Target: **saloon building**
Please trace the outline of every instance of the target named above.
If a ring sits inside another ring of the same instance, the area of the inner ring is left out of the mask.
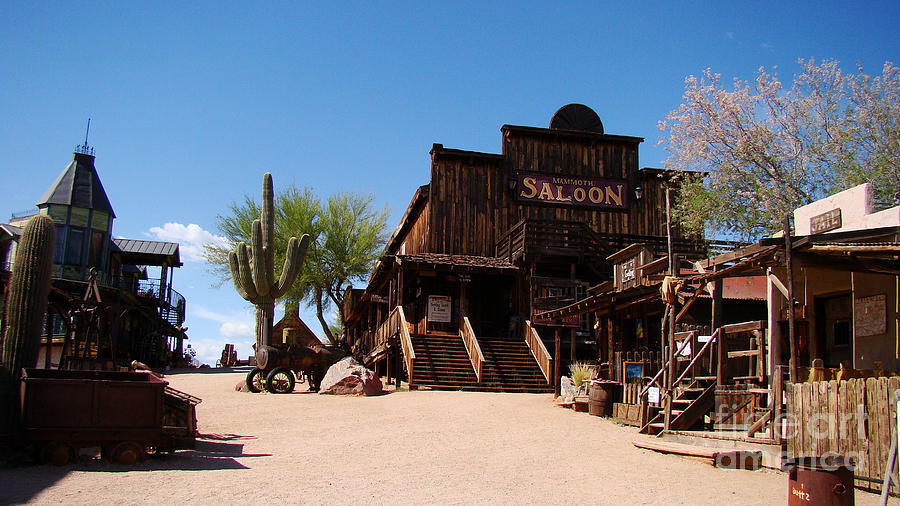
[[[582,104],[570,104],[556,111],[547,128],[505,125],[501,129],[501,153],[486,153],[432,146],[429,182],[418,188],[363,289],[353,289],[345,299],[345,339],[352,349],[390,378],[405,374],[412,387],[541,390],[551,389],[552,344],[558,329],[564,336],[561,357],[609,360],[605,340],[600,340],[590,313],[558,322],[540,319],[537,314],[584,298],[588,288],[613,278],[612,254],[638,242],[654,259],[667,256],[666,188],[674,181],[672,171],[638,167],[640,137],[606,134],[597,113]],[[698,259],[706,255],[706,244],[699,237],[687,237],[673,222],[671,232],[674,254]]]

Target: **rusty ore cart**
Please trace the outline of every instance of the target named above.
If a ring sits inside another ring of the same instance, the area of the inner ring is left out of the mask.
[[[280,344],[260,346],[255,355],[257,364],[248,374],[246,380],[247,387],[251,392],[258,393],[264,388],[271,393],[289,393],[293,391],[296,381],[308,380],[310,389],[317,391],[320,383],[328,369],[342,354],[335,348],[321,345],[311,346]]]
[[[129,465],[141,460],[149,453],[168,452],[194,447],[197,431],[195,406],[201,399],[168,387],[168,383],[147,372],[27,369],[23,373],[21,384],[21,410],[25,436],[40,452],[42,460],[57,465],[63,465],[76,458],[81,448],[100,447],[102,456],[115,462]]]

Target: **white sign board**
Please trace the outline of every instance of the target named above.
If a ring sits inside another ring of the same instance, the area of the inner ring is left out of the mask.
[[[428,298],[428,313],[427,317],[429,322],[442,323],[449,323],[451,320],[451,297],[447,296],[431,295]]]
[[[649,387],[647,391],[648,399],[648,403],[657,404],[660,402],[660,388],[656,387]]]

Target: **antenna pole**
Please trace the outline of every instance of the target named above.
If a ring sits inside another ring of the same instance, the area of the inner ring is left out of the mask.
[[[88,144],[88,137],[89,133],[90,125],[91,118],[89,116],[87,123],[86,133],[85,138],[85,146],[89,145]]]

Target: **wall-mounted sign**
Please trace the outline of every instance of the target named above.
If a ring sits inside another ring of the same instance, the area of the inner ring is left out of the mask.
[[[433,295],[428,295],[428,321],[438,323],[447,323],[451,322],[451,297],[447,296]]]
[[[594,206],[618,209],[625,209],[628,204],[628,193],[626,183],[622,181],[610,180],[589,179],[574,177],[543,175],[539,174],[517,174],[517,183],[516,194],[519,201],[540,202],[563,205],[584,206]]]
[[[622,282],[627,283],[632,281],[636,278],[635,272],[635,268],[636,258],[632,258],[622,263]]]
[[[815,234],[829,231],[837,229],[842,226],[841,208],[837,208],[822,214],[810,217],[810,234]]]
[[[887,327],[886,294],[881,294],[872,296],[856,298],[855,305],[855,320],[854,324],[856,336],[863,337],[883,334],[887,332]]]

